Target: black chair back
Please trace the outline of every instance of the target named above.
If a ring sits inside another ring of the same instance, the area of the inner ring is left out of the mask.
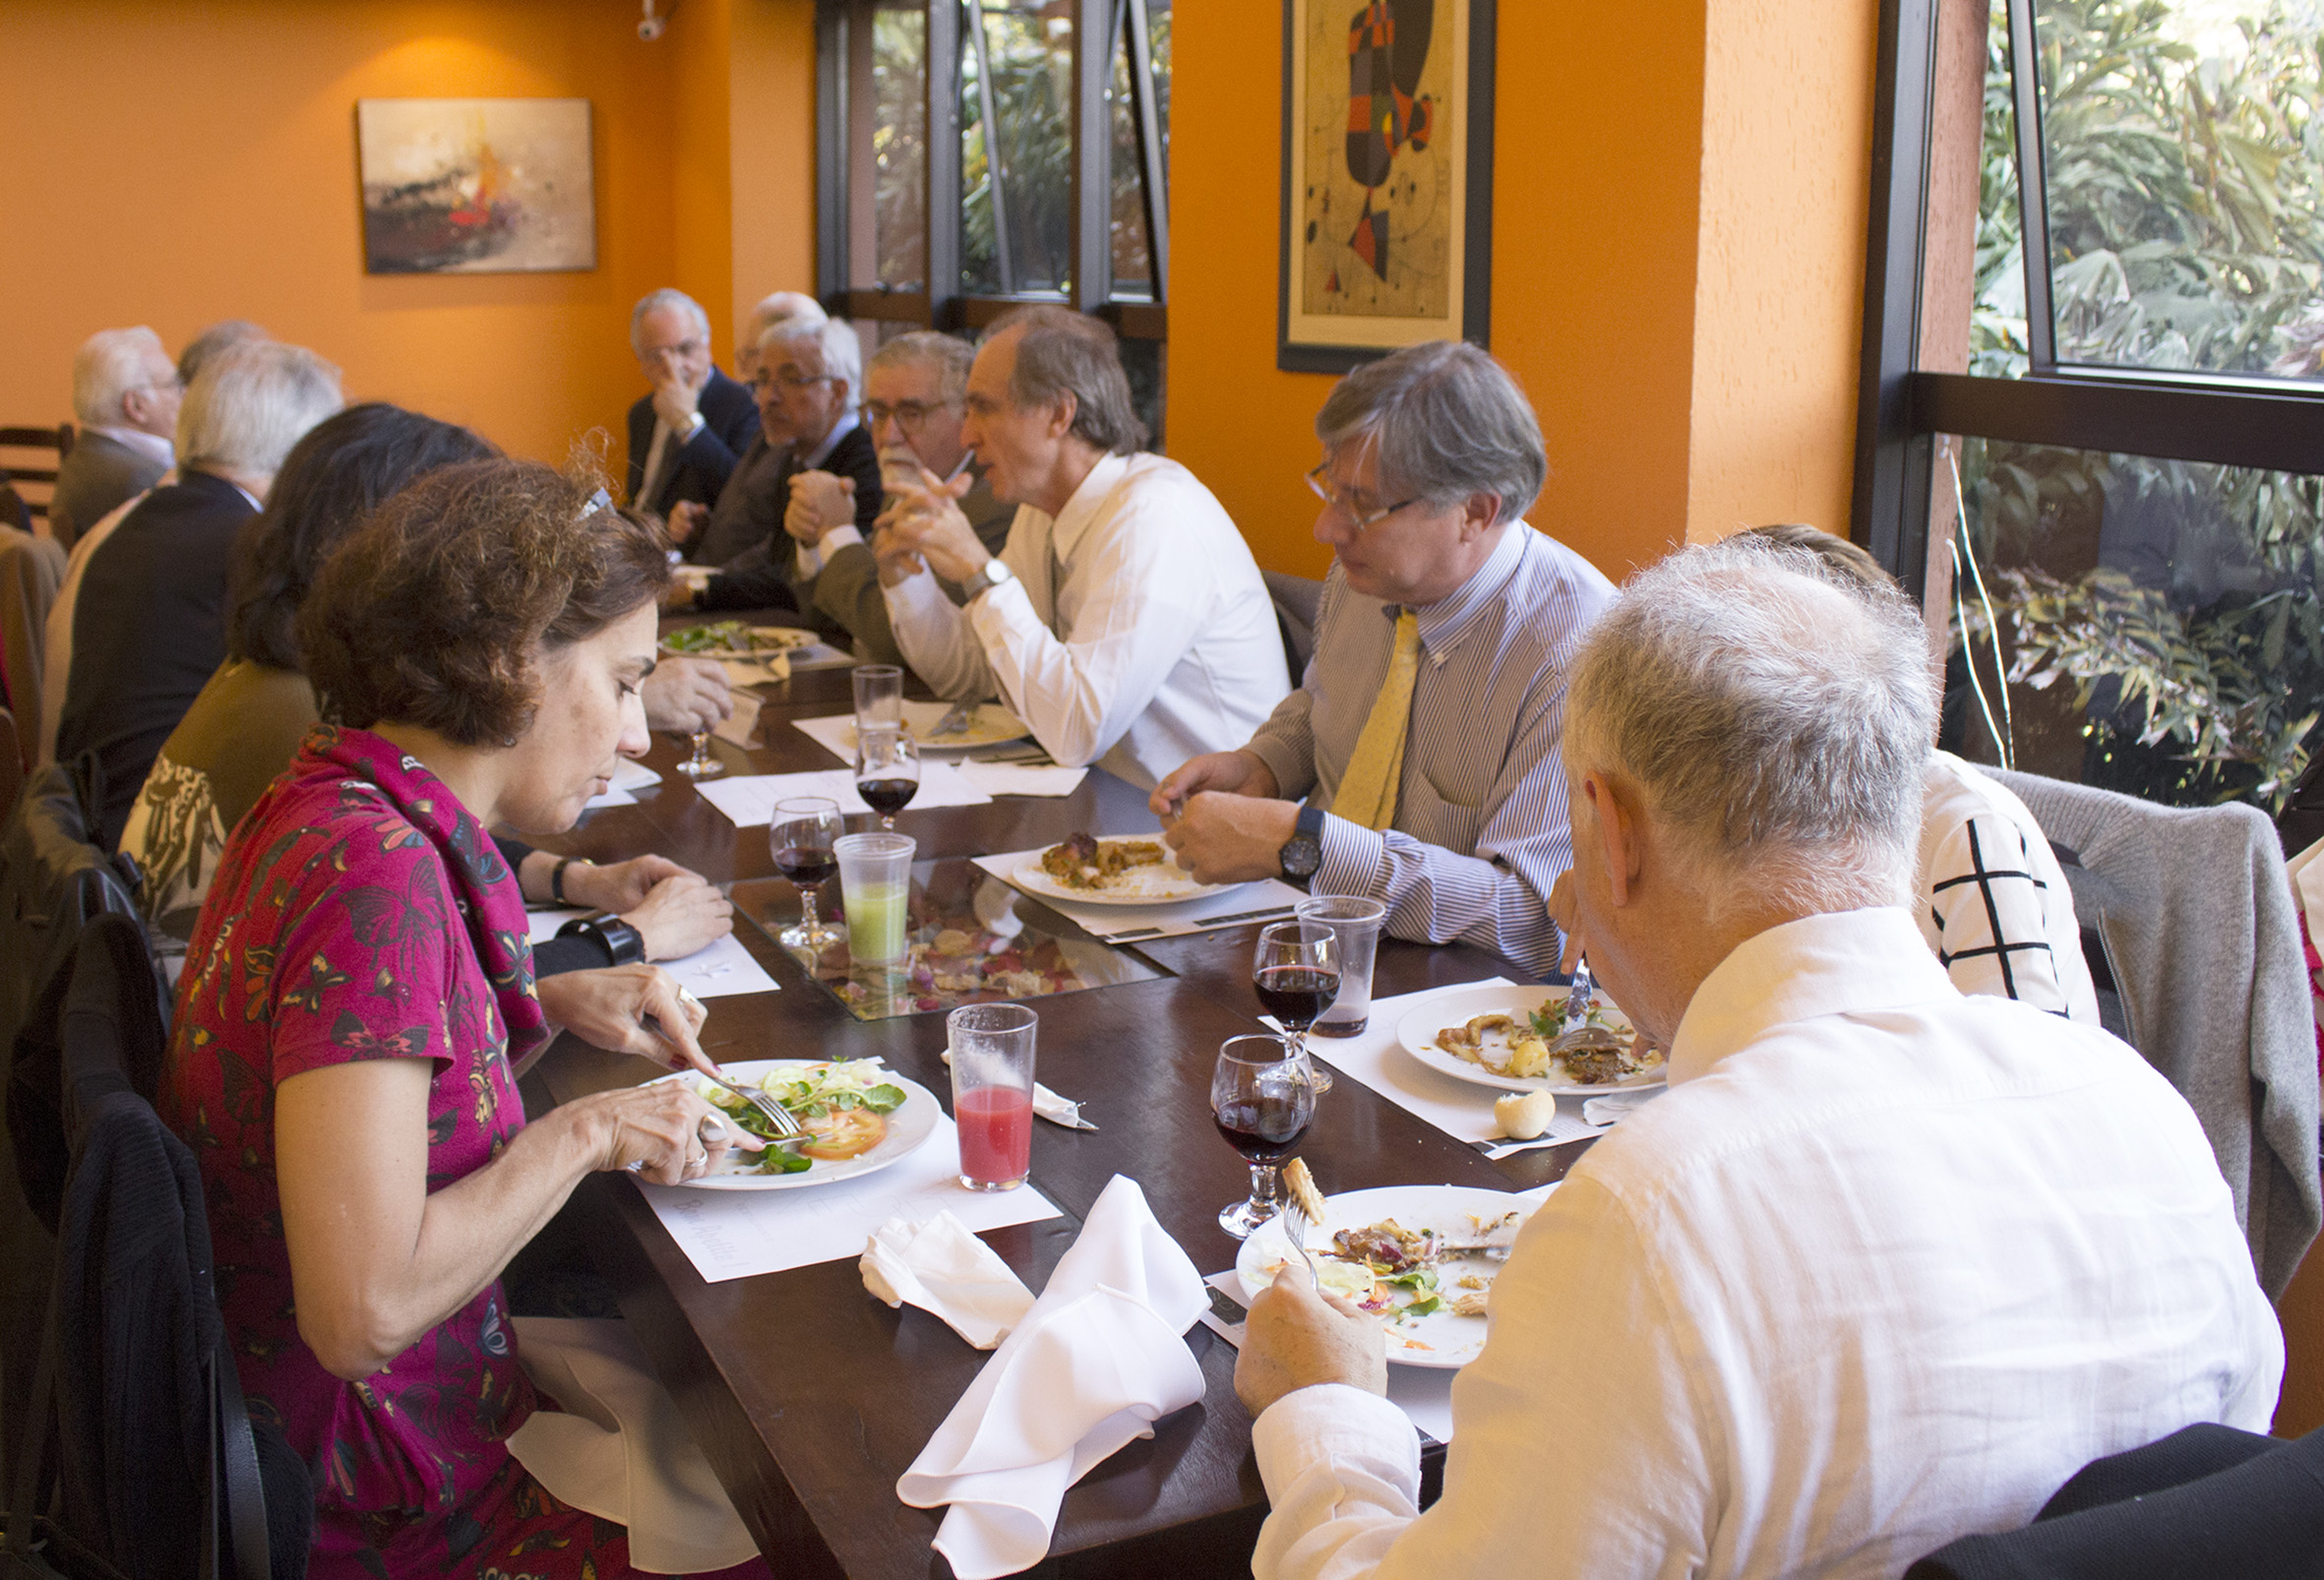
[[[32,426],[0,426],[0,484],[11,485],[31,515],[45,517],[60,466],[75,445],[76,432],[70,423],[52,427]],[[30,484],[31,494],[13,486]]]
[[[1315,625],[1323,582],[1276,571],[1262,571],[1262,577],[1277,614],[1279,634],[1284,644],[1291,683],[1296,688],[1301,684],[1315,645]]]

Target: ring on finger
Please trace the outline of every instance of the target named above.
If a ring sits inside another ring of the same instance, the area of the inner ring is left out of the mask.
[[[710,1113],[703,1116],[697,1126],[697,1136],[705,1146],[713,1141],[725,1138],[730,1134],[726,1123],[718,1114]]]

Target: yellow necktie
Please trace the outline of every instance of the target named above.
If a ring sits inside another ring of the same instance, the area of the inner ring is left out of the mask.
[[[1408,609],[1398,615],[1393,652],[1381,689],[1364,727],[1330,809],[1334,814],[1378,831],[1389,826],[1395,812],[1418,665],[1420,643],[1416,614]]]

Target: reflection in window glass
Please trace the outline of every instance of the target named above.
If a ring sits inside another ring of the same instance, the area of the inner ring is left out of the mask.
[[[1975,261],[1975,289],[1968,373],[1985,377],[2024,377],[2029,363],[2021,217],[2014,140],[2014,112],[2009,72],[2007,16],[2003,2],[1995,1],[1988,26],[1980,172],[1980,201]]]
[[[2324,0],[2036,0],[2058,361],[2296,378],[2324,378]],[[1998,107],[2007,115],[2006,76]]]
[[[1980,761],[1998,761],[1993,733],[2012,739],[2017,767],[2179,806],[2244,797],[2275,813],[2306,761],[2324,690],[2324,478],[1971,439],[1962,447],[1967,536],[1983,578],[1961,575],[1942,744]],[[2009,684],[2005,707],[1993,685],[1995,636]],[[1985,706],[1970,689],[1964,635],[1985,687]]]
[[[1071,20],[1036,0],[993,0],[971,7],[964,19],[962,72],[963,176],[963,275],[967,290],[983,294],[1062,291],[1069,284],[1071,212]]]
[[[1144,170],[1138,148],[1131,73],[1135,66],[1126,27],[1114,56],[1112,92],[1111,212],[1113,296],[1129,299],[1154,299],[1149,238],[1144,223]],[[1164,168],[1167,172],[1170,14],[1166,0],[1148,0],[1148,36]],[[1166,213],[1166,200],[1156,206]]]
[[[868,107],[872,118],[868,131],[873,153],[874,278],[859,282],[894,289],[920,289],[925,277],[926,242],[925,54],[927,14],[915,0],[887,0],[873,15],[873,90]]]

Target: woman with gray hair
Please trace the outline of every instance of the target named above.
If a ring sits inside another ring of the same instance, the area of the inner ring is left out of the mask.
[[[53,617],[71,622],[53,757],[65,762],[91,753],[102,770],[100,837],[107,849],[116,843],[160,748],[224,657],[224,616],[231,552],[237,531],[259,512],[284,458],[302,436],[340,407],[339,370],[304,347],[266,340],[229,346],[203,365],[177,416],[178,482],[153,490],[85,554],[69,603],[61,598]]]

